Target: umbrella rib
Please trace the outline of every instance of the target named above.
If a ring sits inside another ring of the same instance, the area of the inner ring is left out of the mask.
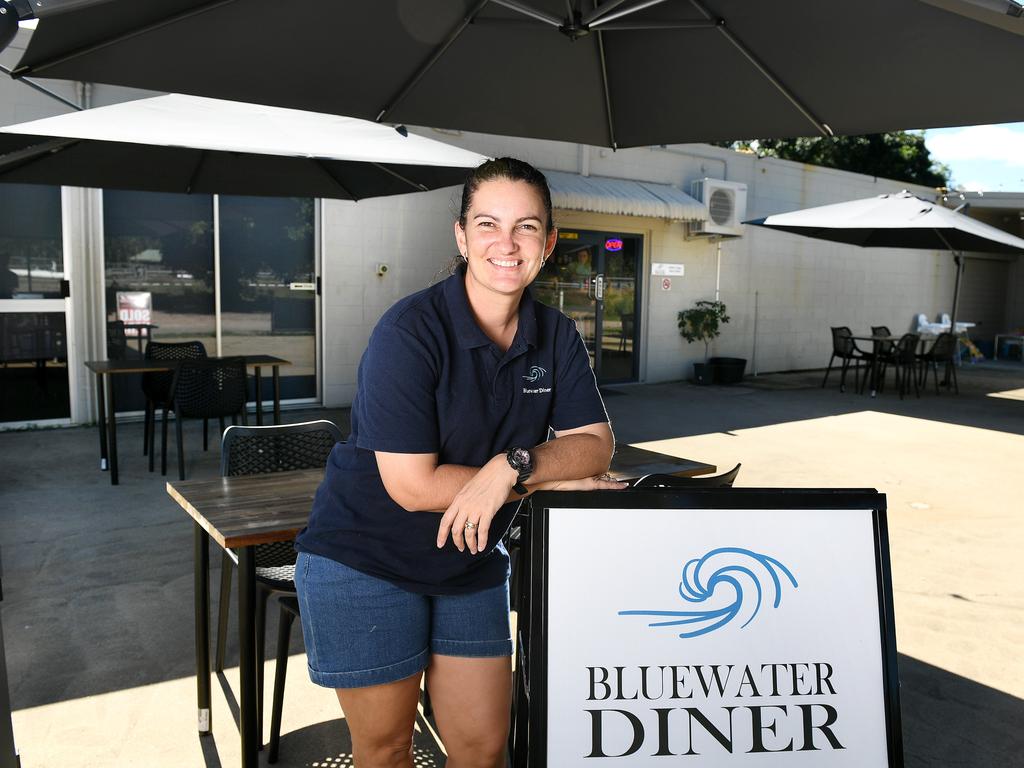
[[[43,61],[35,64],[18,67],[11,74],[12,78],[19,79],[29,74],[40,72],[79,57],[84,56],[107,47],[160,29],[194,17],[228,4],[235,2],[235,0],[215,0],[206,5],[186,11],[152,23],[138,29],[131,30]]]
[[[646,0],[636,5],[614,13],[609,12],[592,22],[590,26],[592,29],[599,26],[617,19],[665,2],[665,0]]]
[[[336,177],[322,160],[317,158],[310,158],[313,164],[336,186],[344,193],[347,198],[357,202],[360,199],[354,194]]]
[[[23,166],[39,160],[47,155],[59,152],[80,142],[80,139],[72,138],[55,138],[42,143],[29,146],[0,156],[0,176]]]
[[[564,22],[557,17],[529,6],[516,0],[492,0],[497,4],[552,26],[561,27]]]
[[[603,41],[603,33],[599,30],[596,35],[598,52],[605,106],[606,117],[608,125],[609,139],[609,145],[613,150],[617,149],[617,145],[613,117],[613,112],[607,73],[606,59]]]
[[[205,162],[207,150],[201,149],[195,166],[186,186],[186,194],[191,194],[201,169]]]
[[[373,162],[372,165],[380,170],[385,172],[399,180],[409,185],[418,191],[428,191],[428,187],[422,184],[413,181],[391,169],[379,163]]]
[[[713,21],[674,22],[668,21],[649,21],[647,22],[624,22],[614,23],[601,27],[600,32],[623,31],[652,31],[686,29],[715,29],[718,25]]]
[[[835,135],[831,127],[819,120],[779,78],[772,73],[764,63],[735,35],[727,27],[724,19],[716,19],[717,27],[721,33],[785,98],[825,137],[831,137]],[[690,0],[691,4],[707,18],[712,19],[712,15],[699,0]]]
[[[598,18],[612,11],[626,0],[609,0],[608,2],[598,5],[591,11],[587,14],[583,16],[582,21],[583,25],[590,25]]]
[[[45,87],[31,79],[25,78],[20,78],[21,82],[25,85],[38,91],[78,111],[82,111],[84,107]],[[0,64],[0,71],[14,78],[14,74],[12,70]]]
[[[375,119],[376,122],[381,122],[395,106],[399,104],[455,42],[465,29],[490,0],[480,0],[477,4],[456,26],[447,37],[401,88],[395,96],[381,108]]]

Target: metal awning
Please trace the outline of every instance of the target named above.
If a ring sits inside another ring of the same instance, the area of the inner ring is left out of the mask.
[[[587,176],[557,171],[544,171],[551,190],[553,207],[564,209],[633,216],[642,216],[682,221],[706,221],[708,217],[707,209],[701,202],[671,185],[595,176]]]

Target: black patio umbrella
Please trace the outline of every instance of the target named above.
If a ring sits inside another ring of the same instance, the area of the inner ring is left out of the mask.
[[[31,183],[168,192],[317,197],[355,200],[460,185],[470,169],[487,159],[481,155],[372,122],[331,115],[174,94],[71,113],[0,129],[0,183]]]
[[[620,147],[742,138],[864,134],[889,130],[1024,120],[1024,102],[1011,96],[1024,63],[1024,19],[1006,15],[1021,5],[1015,0],[777,0],[771,3],[742,0],[295,0],[42,0],[31,5],[40,21],[14,76],[75,79],[306,109],[383,121]]]

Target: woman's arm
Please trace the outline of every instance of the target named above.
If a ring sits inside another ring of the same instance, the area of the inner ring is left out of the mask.
[[[394,501],[409,511],[424,510],[446,510],[439,527],[437,543],[440,548],[450,535],[460,551],[468,544],[474,554],[486,546],[491,521],[499,506],[522,497],[511,491],[517,480],[517,474],[509,465],[504,454],[498,454],[479,469],[460,465],[437,465],[437,454],[400,454],[376,452],[378,466],[385,488]],[[534,471],[526,485],[530,491],[558,487],[566,481],[587,481],[580,489],[621,488],[623,484],[594,478],[607,469],[613,451],[614,443],[609,424],[602,422],[570,430],[557,431],[555,439],[533,448]],[[465,537],[465,521],[475,523],[475,536]]]

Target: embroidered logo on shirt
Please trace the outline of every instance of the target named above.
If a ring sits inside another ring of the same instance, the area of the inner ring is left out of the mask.
[[[527,375],[521,377],[528,382],[533,383],[539,380],[546,374],[546,370],[540,366],[534,365],[530,369]]]
[[[547,371],[542,366],[534,365],[530,367],[527,375],[521,376],[525,381],[531,383],[537,382],[546,375]],[[522,394],[546,394],[552,391],[550,387],[543,387],[531,388],[523,387]]]

